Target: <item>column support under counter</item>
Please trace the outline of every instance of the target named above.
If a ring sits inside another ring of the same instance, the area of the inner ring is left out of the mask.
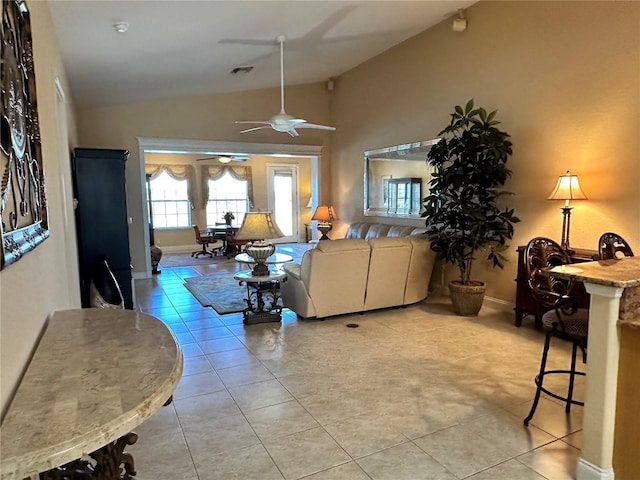
[[[585,403],[583,415],[583,441],[582,452],[576,468],[577,480],[615,480],[614,466],[620,480],[635,478],[640,470],[640,460],[637,453],[637,432],[640,428],[640,421],[637,417],[637,406],[640,401],[640,388],[636,388],[637,378],[637,354],[640,350],[640,337],[637,330],[640,325],[640,257],[625,257],[625,258],[587,262],[569,270],[564,266],[553,267],[548,274],[561,278],[574,279],[584,283],[587,292],[591,294],[589,315],[588,354],[588,370],[585,387]]]
[[[588,372],[585,390],[585,402],[583,420],[583,442],[582,453],[577,466],[577,480],[614,480],[613,462],[613,452],[620,343],[620,329],[618,322],[620,302],[624,288],[596,284],[585,282],[586,291],[591,295],[589,316],[588,355]]]

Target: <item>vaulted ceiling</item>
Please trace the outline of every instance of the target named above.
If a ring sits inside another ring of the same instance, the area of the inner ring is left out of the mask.
[[[88,1],[50,0],[49,4],[74,99],[79,107],[112,105],[194,94],[230,92],[278,86],[280,80],[278,35],[285,34],[285,80],[288,85],[324,81],[341,74],[441,21],[458,16],[458,10],[476,2],[465,0],[437,1],[327,1],[246,1],[134,0],[112,1],[94,0]],[[230,74],[235,67],[254,67],[249,73]],[[113,25],[125,23],[127,32],[119,33]]]

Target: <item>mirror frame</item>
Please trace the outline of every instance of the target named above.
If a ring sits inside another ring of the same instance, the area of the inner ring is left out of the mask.
[[[364,152],[364,216],[370,216],[396,218],[410,218],[414,219],[421,218],[422,207],[420,207],[420,211],[416,213],[404,213],[390,212],[388,208],[382,208],[378,206],[371,205],[372,193],[371,161],[384,160],[404,162],[409,161],[423,162],[425,167],[425,174],[422,184],[428,184],[431,176],[431,172],[426,163],[426,155],[431,148],[440,141],[440,138],[425,140],[411,143],[392,146]],[[426,193],[423,188],[420,196],[424,196]],[[400,175],[396,178],[403,178],[407,176]]]

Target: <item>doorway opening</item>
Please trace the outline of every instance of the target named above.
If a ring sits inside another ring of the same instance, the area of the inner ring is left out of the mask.
[[[201,140],[142,138],[138,138],[142,200],[141,204],[142,230],[138,235],[144,237],[144,258],[139,260],[133,251],[134,264],[145,265],[145,274],[136,268],[135,278],[151,278],[151,273],[149,215],[145,172],[146,156],[150,154],[182,154],[202,156],[212,156],[221,154],[254,157],[271,157],[283,159],[283,164],[293,157],[303,157],[307,158],[305,174],[310,176],[309,186],[305,186],[304,196],[310,195],[317,200],[321,184],[320,172],[321,152],[322,147],[314,145],[297,145],[230,142],[220,142]],[[291,232],[280,242],[299,242],[301,227],[292,223],[296,220],[300,223],[300,211],[307,205],[300,206],[300,194],[298,190],[299,171],[295,171],[295,183],[292,176],[275,175],[279,181],[289,182],[289,201],[279,195],[272,200],[267,192],[272,181],[265,181],[268,176],[265,172],[266,168],[263,163],[257,176],[263,179],[260,186],[255,182],[253,195],[257,197],[261,195],[264,201],[254,206],[256,211],[277,209],[282,212],[286,211],[287,202],[291,202]],[[196,164],[198,171],[206,162]],[[201,198],[196,198],[194,203],[202,202]],[[261,158],[263,162],[269,163],[267,159]],[[286,212],[279,215],[284,218]],[[244,165],[241,161],[236,165]],[[237,164],[232,163],[231,167]]]

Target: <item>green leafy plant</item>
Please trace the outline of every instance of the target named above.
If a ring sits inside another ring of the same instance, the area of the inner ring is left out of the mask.
[[[489,113],[483,108],[474,108],[474,102],[471,98],[464,108],[456,105],[449,125],[438,134],[441,139],[427,154],[427,163],[435,169],[430,182],[429,195],[423,199],[425,210],[421,216],[426,217],[426,227],[432,249],[448,262],[456,265],[460,273],[460,283],[472,285],[471,272],[476,253],[480,250],[488,251],[487,258],[496,267],[504,268],[506,240],[512,238],[514,231],[513,224],[520,221],[512,209],[499,207],[499,199],[511,192],[501,189],[512,173],[506,166],[507,159],[512,153],[512,144],[507,133],[496,127],[500,122],[495,119],[497,110]]]

